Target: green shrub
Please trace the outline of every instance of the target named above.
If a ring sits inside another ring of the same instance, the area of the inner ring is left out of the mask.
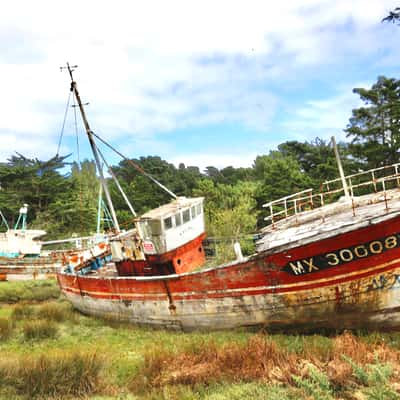
[[[365,392],[369,400],[399,400],[399,394],[392,388],[389,380],[393,373],[393,367],[389,364],[375,363],[377,364],[370,364],[367,366],[368,370],[368,379],[369,387]]]
[[[329,379],[326,374],[322,371],[318,370],[314,365],[310,364],[308,367],[308,377],[293,376],[293,379],[299,388],[303,389],[307,396],[312,396],[316,400],[333,400],[333,391]]]
[[[365,392],[367,400],[396,400],[399,398],[399,394],[391,387],[390,378],[393,374],[393,368],[391,364],[387,363],[380,363],[377,357],[374,364],[367,364],[364,366],[360,366],[348,357],[342,356],[345,361],[349,363],[352,368],[354,377],[355,376],[359,383],[366,387]]]
[[[368,383],[369,378],[368,373],[364,368],[360,366],[356,363],[349,357],[342,355],[342,357],[345,361],[349,363],[352,368],[353,372],[354,377],[355,376],[359,383],[365,386],[369,384]]]
[[[23,329],[22,327],[25,340],[43,339],[48,338],[54,338],[57,334],[58,330],[57,327],[53,321],[43,320],[36,320],[32,321],[24,322]]]

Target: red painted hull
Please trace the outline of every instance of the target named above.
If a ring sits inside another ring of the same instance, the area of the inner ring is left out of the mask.
[[[61,289],[78,310],[88,314],[106,316],[141,324],[159,326],[185,330],[202,329],[220,329],[253,325],[263,325],[271,329],[313,329],[317,328],[352,329],[359,328],[400,329],[400,215],[395,215],[386,220],[310,243],[287,249],[279,249],[258,254],[243,261],[196,272],[156,277],[115,277],[81,276],[59,273],[58,278]]]

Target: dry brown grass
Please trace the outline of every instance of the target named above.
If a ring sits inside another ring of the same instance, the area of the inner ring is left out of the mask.
[[[275,343],[272,338],[267,335],[257,335],[253,337],[244,345],[232,343],[219,347],[214,343],[206,343],[201,347],[185,350],[177,354],[156,349],[146,354],[143,368],[131,382],[130,387],[133,391],[142,390],[151,387],[161,387],[167,385],[207,385],[222,381],[231,383],[258,381],[266,383],[279,383],[291,385],[296,385],[292,376],[308,377],[310,364],[314,366],[328,377],[333,387],[340,389],[345,386],[356,384],[351,364],[346,361],[346,357],[352,360],[355,364],[364,365],[376,362],[389,363],[393,368],[393,380],[400,376],[400,352],[391,348],[383,343],[370,345],[348,332],[334,338],[332,348],[327,351],[305,351],[299,352],[289,351]]]
[[[214,343],[206,343],[202,348],[188,349],[178,354],[169,353],[158,349],[146,354],[143,369],[133,380],[130,385],[132,389],[140,387],[144,389],[148,386],[159,387],[171,384],[182,384],[186,385],[209,384],[223,381],[238,382],[258,380],[272,382],[291,382],[292,374],[298,374],[302,367],[302,363],[298,363],[298,356],[289,353],[280,347],[268,337],[261,335],[256,335],[247,342],[244,346],[236,343],[227,344],[220,348]]]

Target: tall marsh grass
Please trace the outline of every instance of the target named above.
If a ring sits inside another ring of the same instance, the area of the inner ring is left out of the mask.
[[[24,339],[27,340],[45,339],[52,338],[56,338],[58,331],[57,325],[53,321],[43,320],[34,320],[32,321],[28,321],[24,323],[22,327]]]
[[[100,375],[104,367],[104,361],[97,353],[93,352],[70,351],[51,352],[37,356],[22,356],[14,359],[6,358],[0,358],[0,379],[5,388],[9,390],[10,393],[15,392],[28,398],[46,398],[50,397],[54,398],[67,397],[73,398],[87,396],[99,392],[102,387],[101,382]]]
[[[36,314],[39,318],[57,322],[60,322],[69,320],[73,320],[75,317],[71,304],[66,302],[52,302],[50,303],[46,303],[42,305],[36,310]]]
[[[45,301],[51,299],[57,299],[60,295],[60,290],[55,279],[49,280],[34,281],[12,282],[0,282],[0,302],[12,304],[13,303],[17,303],[23,301]]]
[[[11,335],[13,330],[13,323],[11,319],[9,318],[4,317],[0,318],[0,340],[4,340],[8,339]]]
[[[70,303],[64,302],[54,301],[35,306],[26,302],[22,302],[15,305],[11,314],[13,320],[17,321],[39,319],[52,321],[56,322],[60,322],[70,320],[74,320],[76,316]]]
[[[34,307],[26,302],[21,302],[23,303],[16,304],[13,309],[11,316],[14,321],[16,321],[34,318],[35,314]]]

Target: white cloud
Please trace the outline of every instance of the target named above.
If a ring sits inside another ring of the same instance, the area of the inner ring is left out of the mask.
[[[362,104],[358,95],[354,94],[351,87],[341,87],[336,95],[332,97],[315,100],[308,100],[304,105],[293,111],[293,118],[289,121],[284,122],[283,126],[289,130],[291,136],[301,138],[300,140],[306,139],[310,140],[316,137],[326,138],[333,135],[339,140],[344,140],[346,135],[344,131],[351,116],[351,110],[358,107]],[[354,87],[370,87],[372,83],[361,83],[355,84]]]
[[[256,131],[267,133],[282,101],[281,90],[311,79],[310,74],[325,66],[331,67],[374,54],[377,49],[384,49],[393,64],[398,63],[396,30],[379,22],[394,6],[392,1],[362,0],[312,0],[279,2],[265,1],[167,1],[70,1],[66,3],[38,0],[8,2],[3,6],[0,27],[0,77],[1,97],[0,139],[8,146],[2,146],[0,154],[3,158],[14,151],[36,153],[39,158],[51,153],[50,147],[57,142],[68,91],[68,76],[60,74],[58,67],[67,60],[80,65],[76,75],[84,101],[90,101],[88,112],[93,129],[102,131],[109,140],[124,140],[128,134],[141,142],[157,143],[162,147],[161,133],[214,123],[235,123]],[[343,127],[341,111],[353,104],[343,96],[330,106],[338,108],[335,112],[329,111],[323,103],[310,101],[298,111],[295,120],[287,125],[299,130],[308,128],[335,129]]]
[[[28,134],[4,133],[0,131],[0,135],[2,143],[0,150],[0,160],[4,161],[12,155],[19,153],[29,158],[48,159],[55,156],[57,144],[56,142],[49,142],[47,138],[40,137],[36,138]],[[63,152],[62,154],[67,154],[66,148],[62,148]]]

